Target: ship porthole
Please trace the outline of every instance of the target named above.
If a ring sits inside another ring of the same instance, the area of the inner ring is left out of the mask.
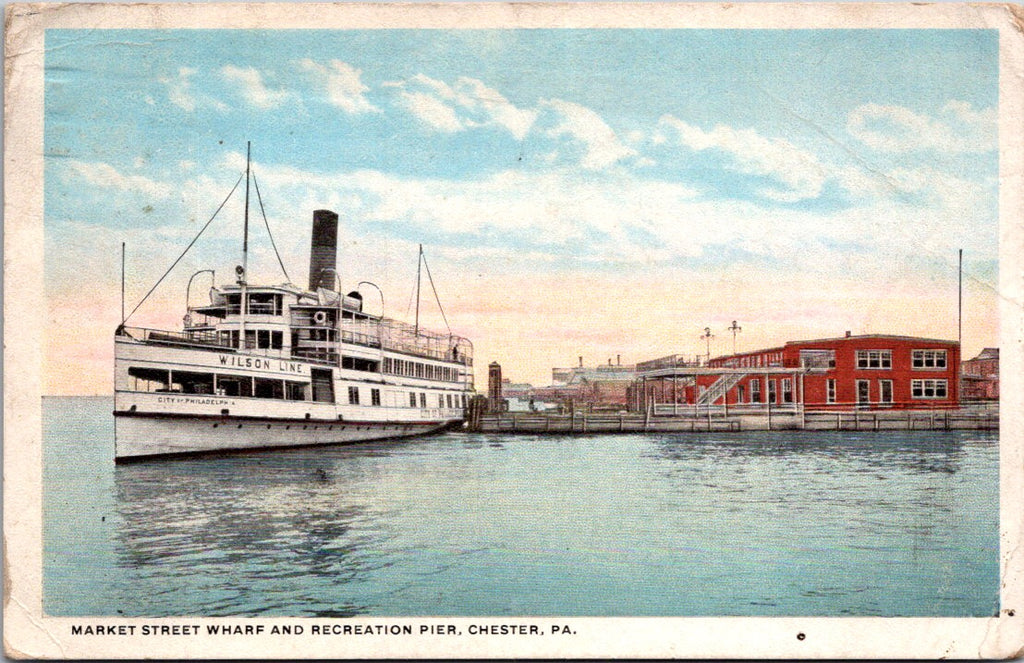
[[[219,424],[215,423],[211,426],[214,428],[217,428]]]
[[[267,426],[268,431],[270,428],[271,430],[271,426],[269,423]]]
[[[238,424],[237,428],[240,429],[244,426],[242,424]]]

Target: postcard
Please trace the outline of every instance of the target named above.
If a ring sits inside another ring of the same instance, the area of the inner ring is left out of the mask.
[[[1021,560],[1024,190],[1024,16],[1014,4],[503,3],[13,4],[6,9],[4,295],[4,644],[10,658],[1007,658],[1024,652]]]

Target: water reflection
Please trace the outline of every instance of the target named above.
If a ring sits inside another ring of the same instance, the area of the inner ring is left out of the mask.
[[[667,460],[688,462],[711,457],[734,460],[766,458],[785,458],[796,462],[805,461],[818,462],[835,460],[854,465],[853,471],[904,471],[924,473],[955,473],[965,455],[965,444],[998,444],[996,434],[978,433],[974,431],[950,432],[909,431],[903,432],[869,433],[822,431],[778,431],[769,432],[719,433],[707,438],[690,435],[663,435],[651,438],[656,455]]]
[[[131,593],[142,587],[175,587],[169,590],[194,597],[163,596],[154,601],[134,596],[122,603],[135,606],[132,614],[173,614],[176,603],[194,604],[199,595],[211,597],[201,611],[206,614],[296,614],[295,606],[300,604],[305,615],[348,615],[366,612],[367,606],[350,603],[335,589],[391,564],[374,553],[387,535],[377,524],[382,521],[373,504],[350,492],[352,484],[372,482],[377,462],[396,450],[367,446],[354,448],[304,450],[122,465],[115,469],[115,493],[120,526],[115,535],[116,562],[127,574],[122,584]]]

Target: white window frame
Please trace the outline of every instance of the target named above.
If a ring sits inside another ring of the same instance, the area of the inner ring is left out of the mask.
[[[830,404],[834,404],[836,401],[836,381],[833,377],[826,380],[826,403]]]
[[[948,366],[948,355],[946,349],[916,349],[912,351],[912,360],[911,365],[914,370],[946,370]]]
[[[750,404],[761,403],[760,397],[761,393],[760,386],[760,380],[757,378],[753,378],[749,380],[750,394]]]
[[[855,394],[857,404],[869,404],[871,400],[870,380],[864,379],[857,379],[855,385],[856,389]],[[862,384],[866,385],[866,398],[861,401],[861,386]]]
[[[873,349],[869,350],[856,350],[856,367],[860,370],[890,370],[892,367],[892,351],[888,349]]]
[[[948,398],[948,381],[945,379],[915,379],[911,381],[911,398],[917,400],[939,400]]]
[[[879,393],[878,398],[879,398],[878,402],[884,404],[893,404],[893,381],[890,379],[884,379],[882,380],[878,380],[878,389]]]

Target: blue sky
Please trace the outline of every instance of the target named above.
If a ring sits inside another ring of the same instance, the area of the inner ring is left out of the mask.
[[[871,331],[955,337],[955,250],[963,248],[969,278],[965,354],[996,342],[998,37],[996,31],[956,30],[535,30],[195,31],[59,30],[46,35],[46,280],[51,310],[72,304],[94,312],[77,327],[51,330],[51,343],[79,369],[54,369],[50,391],[103,391],[108,381],[109,335],[118,321],[120,242],[129,245],[129,311],[227,195],[244,166],[245,142],[252,140],[254,168],[272,228],[293,282],[304,282],[311,210],[326,206],[342,214],[340,271],[347,282],[373,280],[385,291],[385,313],[405,318],[415,271],[416,244],[423,243],[454,330],[474,338],[479,365],[498,359],[514,378],[544,383],[551,366],[621,354],[629,361],[703,349],[700,331],[741,319],[748,349],[796,338]],[[236,196],[197,246],[131,324],[179,324],[186,279],[194,270],[213,266],[225,277],[239,260],[240,196]],[[257,224],[250,272],[255,280],[284,280]]]

